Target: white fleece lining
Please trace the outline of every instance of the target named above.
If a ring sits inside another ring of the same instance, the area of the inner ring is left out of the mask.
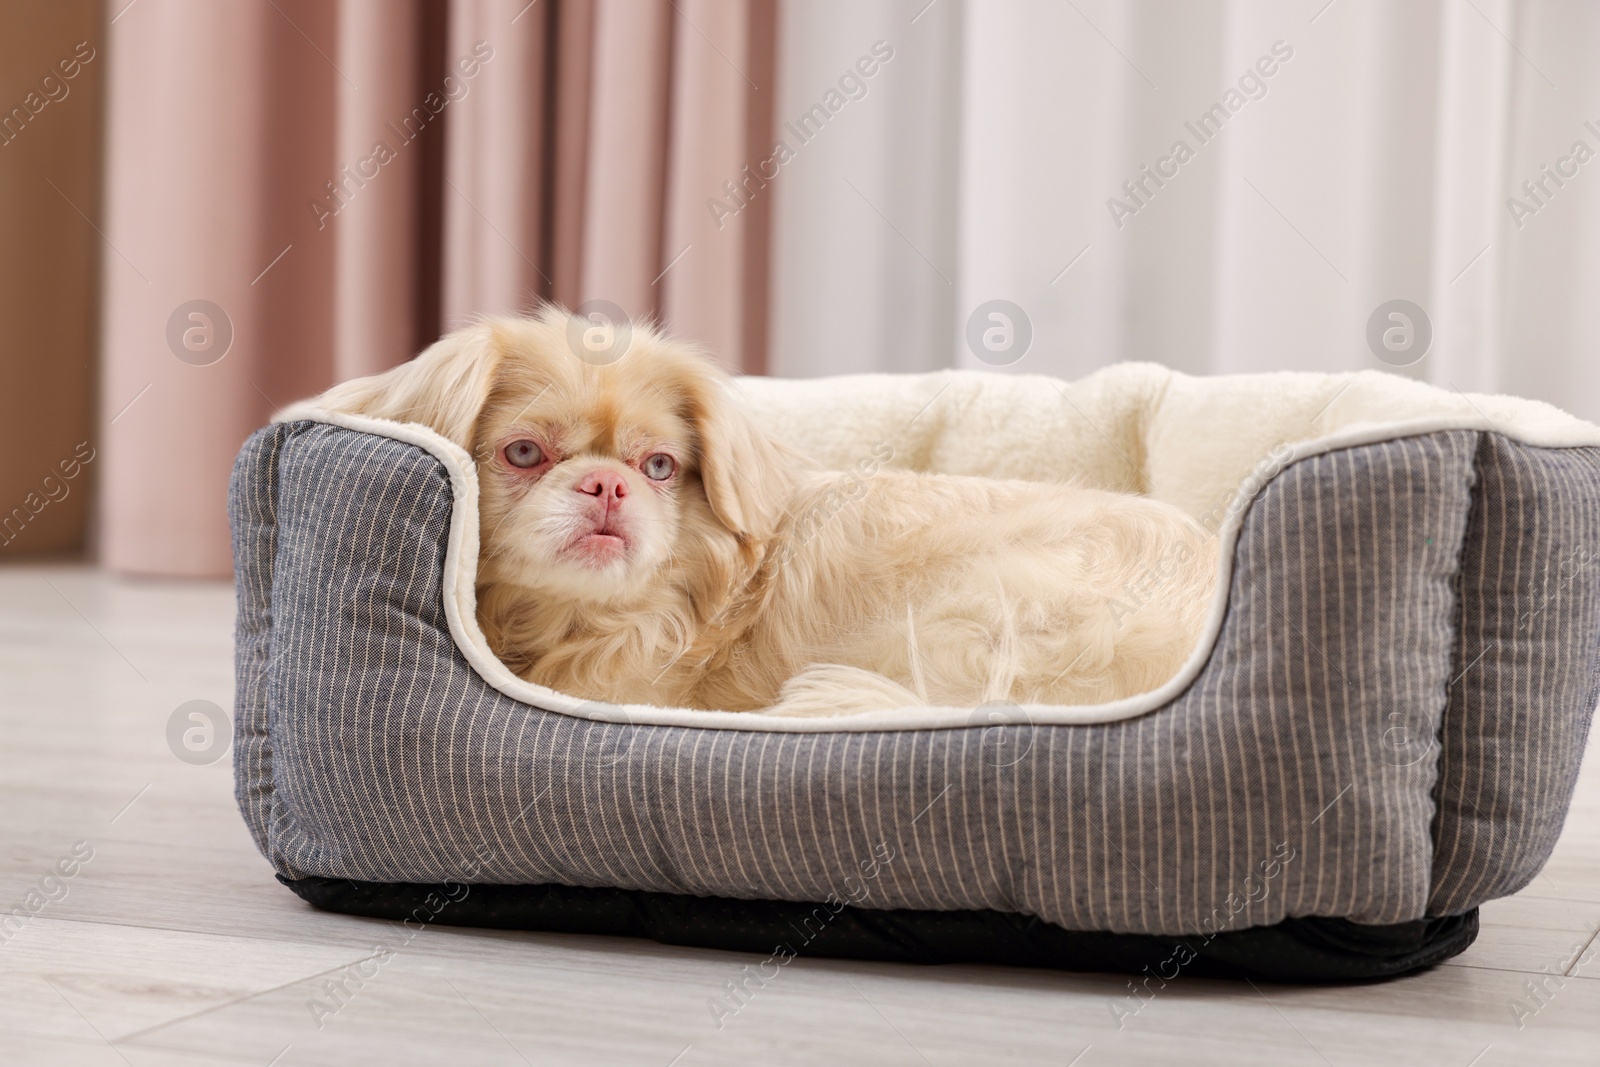
[[[347,414],[322,408],[307,400],[278,412],[272,422],[312,421],[397,440],[423,449],[443,463],[452,483],[453,505],[443,584],[445,611],[454,643],[485,682],[508,698],[549,711],[597,721],[701,728],[802,733],[961,728],[992,723],[988,708],[930,706],[830,717],[798,718],[645,705],[618,705],[585,700],[518,678],[492,653],[476,619],[475,582],[479,548],[477,471],[465,450],[426,426]],[[1219,576],[1199,642],[1180,670],[1162,686],[1146,693],[1103,704],[1074,706],[1026,705],[1019,708],[1027,722],[1038,725],[1085,725],[1130,719],[1164,707],[1183,693],[1200,673],[1213,652],[1228,605],[1234,549],[1247,507],[1242,506],[1271,482],[1268,477],[1233,508],[1218,531]],[[1492,431],[1534,447],[1600,446],[1600,428],[1566,416],[1559,426],[1535,417],[1544,406],[1529,404],[1527,417],[1490,421],[1469,398],[1472,414],[1438,415],[1383,424],[1358,424],[1309,441],[1295,443],[1289,465],[1324,452],[1448,430]]]

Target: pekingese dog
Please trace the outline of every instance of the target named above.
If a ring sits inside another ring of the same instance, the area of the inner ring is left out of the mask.
[[[453,332],[403,367],[338,386],[318,399],[325,408],[429,426],[474,456],[481,488],[478,620],[493,651],[517,676],[581,698],[718,710],[828,716],[924,705],[974,707],[986,702],[1092,704],[1149,691],[1173,676],[1195,646],[1215,579],[1215,554],[1198,526],[1173,507],[1142,497],[1080,487],[881,469],[866,479],[820,468],[770,436],[741,406],[729,379],[692,348],[636,324],[625,356],[606,365],[581,357],[568,338],[588,325],[550,307],[530,318],[496,318]]]

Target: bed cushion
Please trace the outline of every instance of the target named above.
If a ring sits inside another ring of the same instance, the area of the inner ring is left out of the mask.
[[[1202,521],[1217,508],[1226,575],[1212,635],[1184,679],[1148,707],[930,709],[922,717],[808,721],[605,706],[518,689],[486,665],[470,634],[467,518],[473,490],[446,450],[415,429],[291,420],[261,430],[241,452],[231,491],[239,598],[236,772],[241,811],[278,874],[309,894],[326,880],[383,885],[561,886],[720,901],[832,902],[862,910],[1020,915],[1063,931],[1202,938],[1317,920],[1417,929],[1525,885],[1548,856],[1566,811],[1596,694],[1600,585],[1589,552],[1600,526],[1600,450],[1565,424],[1554,448],[1469,424],[1346,423],[1345,438],[1216,461],[1245,484],[1229,495],[1193,492],[1186,507]],[[1062,410],[1107,428],[1103,481],[1186,486],[1161,440],[1179,437],[1188,382],[1171,383],[1131,405],[1064,390]],[[941,468],[939,425],[898,452],[901,464]],[[849,429],[827,439],[848,453]]]

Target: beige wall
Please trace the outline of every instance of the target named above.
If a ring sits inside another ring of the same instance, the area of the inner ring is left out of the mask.
[[[93,412],[97,337],[96,296],[101,239],[100,172],[103,73],[106,65],[101,5],[93,0],[9,0],[0,6],[0,118],[12,117],[0,131],[0,358],[0,562],[26,554],[80,550],[84,544],[97,462],[81,460],[96,453]],[[66,78],[57,65],[64,60],[77,64],[76,77]],[[23,123],[12,114],[16,107],[27,117]]]

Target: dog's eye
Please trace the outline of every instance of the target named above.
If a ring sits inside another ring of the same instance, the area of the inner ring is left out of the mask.
[[[516,468],[534,468],[544,461],[544,453],[534,441],[526,439],[519,439],[507,444],[504,451],[507,462]]]
[[[656,453],[647,457],[644,461],[641,468],[644,474],[652,480],[663,481],[671,477],[675,470],[676,463],[672,456],[665,453]]]

